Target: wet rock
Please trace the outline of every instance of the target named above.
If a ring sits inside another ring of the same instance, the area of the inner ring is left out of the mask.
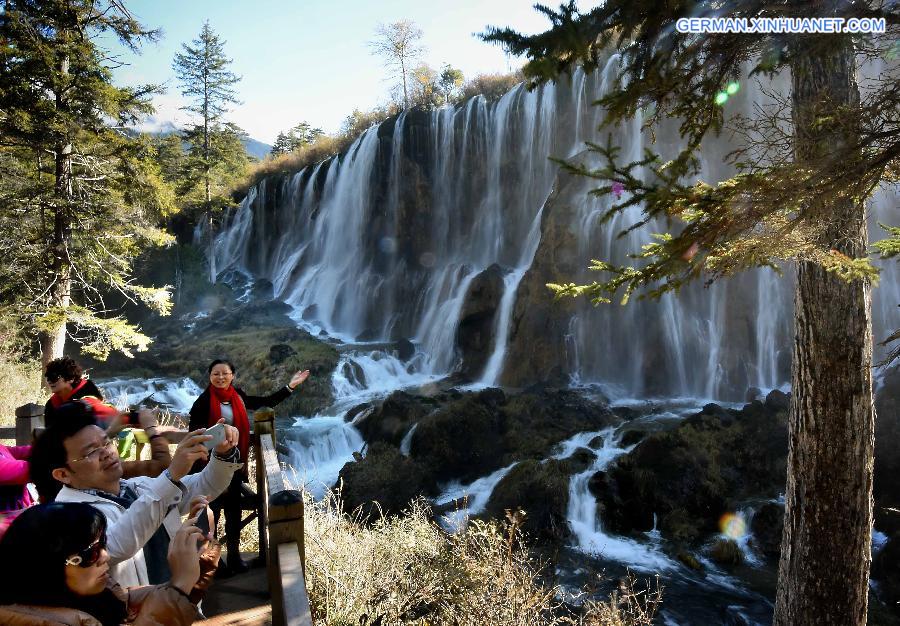
[[[597,450],[601,449],[604,445],[606,438],[601,435],[597,435],[588,442],[588,447]]]
[[[595,498],[599,499],[606,494],[610,486],[609,479],[607,473],[601,470],[595,473],[589,478],[588,485],[589,490]]]
[[[777,503],[765,503],[753,516],[749,525],[753,536],[753,544],[767,559],[774,560],[779,559],[784,519],[784,506]]]
[[[428,468],[414,460],[404,456],[395,447],[377,441],[369,446],[366,456],[356,461],[345,464],[339,475],[343,485],[341,494],[344,510],[348,512],[360,509],[364,518],[374,521],[382,512],[387,515],[401,512],[408,506],[409,502],[420,495],[433,493],[436,485]]]
[[[768,409],[775,411],[788,411],[790,407],[790,395],[776,389],[770,392],[765,399],[765,404]]]
[[[341,373],[345,379],[351,382],[354,382],[361,387],[365,386],[367,381],[365,373],[362,367],[354,360],[349,360],[344,362],[341,369]]]
[[[518,463],[496,486],[486,507],[487,514],[496,518],[502,518],[507,510],[525,510],[526,516],[522,528],[530,537],[546,540],[558,540],[567,536],[569,532],[566,516],[569,494],[568,490],[569,476],[564,463],[552,459],[544,463],[534,460]]]
[[[605,406],[590,403],[576,392],[563,390],[507,395],[497,389],[488,389],[449,402],[420,421],[411,441],[411,455],[435,470],[439,480],[473,480],[511,463],[525,459],[545,459],[556,444],[578,432],[601,429],[619,421]]]
[[[754,401],[758,399],[762,396],[762,391],[757,387],[750,387],[747,391],[745,395],[745,401],[749,403]]]
[[[493,264],[475,277],[470,284],[464,300],[456,335],[456,345],[463,360],[457,372],[463,379],[474,380],[483,373],[494,346],[494,336],[496,312],[503,294],[504,286],[504,271],[498,264]]]
[[[717,533],[717,521],[722,514],[735,508],[738,503],[753,498],[772,498],[782,491],[786,474],[787,428],[786,414],[772,409],[760,402],[752,402],[739,411],[731,411],[715,405],[707,405],[702,412],[686,419],[674,430],[649,434],[629,453],[621,457],[607,469],[608,485],[600,497],[601,515],[608,528],[621,533],[643,532],[652,529],[654,512],[658,517],[659,531],[668,538],[690,544]]]
[[[296,350],[288,344],[275,344],[270,347],[269,352],[269,361],[274,364],[278,364],[297,354]]]
[[[718,564],[728,566],[741,565],[744,561],[744,556],[742,550],[734,540],[726,538],[719,538],[711,547],[709,553],[711,559]]]
[[[622,436],[620,444],[623,447],[627,447],[635,444],[641,441],[645,437],[647,433],[645,431],[635,430],[627,430]]]
[[[596,453],[592,450],[583,447],[575,450],[572,455],[565,459],[563,463],[569,474],[576,474],[586,471],[593,463],[596,459]]]
[[[692,554],[685,551],[681,551],[676,554],[676,558],[688,567],[696,571],[703,571],[703,566],[697,558]]]
[[[393,343],[393,351],[396,352],[398,358],[403,361],[407,361],[414,356],[416,349],[414,344],[407,339],[401,339]]]
[[[398,447],[403,437],[412,425],[433,410],[433,404],[429,399],[418,396],[414,396],[402,391],[395,391],[386,398],[379,404],[374,405],[372,412],[366,416],[360,416],[357,420],[356,426],[366,442],[388,442]]]

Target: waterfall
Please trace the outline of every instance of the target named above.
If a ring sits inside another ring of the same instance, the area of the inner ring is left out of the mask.
[[[633,205],[602,226],[598,220],[619,197],[589,195],[593,180],[563,178],[550,156],[593,162],[584,149],[585,140],[605,142],[596,132],[604,111],[592,103],[613,88],[621,59],[613,53],[599,70],[527,91],[521,84],[494,103],[477,96],[456,107],[408,111],[366,131],[341,155],[291,175],[273,176],[260,182],[227,218],[215,245],[215,267],[271,280],[276,296],[291,305],[300,324],[348,343],[412,340],[419,354],[415,362],[384,368],[385,377],[398,376],[395,388],[417,377],[431,379],[451,373],[460,361],[455,337],[471,282],[494,263],[504,268],[504,285],[493,324],[494,336],[479,382],[487,385],[509,380],[510,365],[541,361],[528,356],[529,343],[546,329],[548,350],[559,355],[564,373],[581,384],[602,383],[621,388],[626,395],[742,399],[750,386],[768,390],[789,382],[793,278],[790,269],[782,277],[768,269],[749,272],[706,288],[698,283],[654,301],[596,307],[580,300],[564,313],[550,304],[545,282],[589,282],[600,277],[584,270],[591,257],[621,263],[668,225],[654,221],[619,238],[618,233],[641,219],[641,208]],[[898,264],[888,263],[873,304],[876,338],[900,326]],[[652,140],[642,129],[645,114],[639,111],[634,118],[606,129],[626,160],[641,157]],[[711,184],[734,173],[724,158],[735,146],[725,134],[703,142],[700,179]],[[750,80],[729,102],[728,112],[750,114],[754,103],[766,100],[765,88]],[[898,192],[882,188],[871,199],[873,238],[897,202]],[[653,146],[665,159],[681,148],[675,119],[660,126]],[[536,302],[546,308],[546,322],[519,323]],[[523,386],[536,381],[541,372],[536,364],[509,383]]]

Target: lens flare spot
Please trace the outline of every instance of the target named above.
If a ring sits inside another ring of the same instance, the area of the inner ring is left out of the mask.
[[[424,267],[429,268],[435,266],[436,258],[434,254],[430,252],[425,252],[419,256],[419,263]]]
[[[621,198],[623,192],[625,188],[624,184],[620,182],[613,182],[611,186],[611,192],[615,195],[617,199]]]
[[[737,540],[743,537],[746,533],[746,522],[741,514],[727,513],[719,519],[719,527],[722,534],[732,539]]]
[[[722,91],[717,93],[714,99],[715,104],[720,105],[724,105],[727,101],[729,96],[726,92]]]
[[[379,248],[383,253],[388,254],[392,254],[396,252],[397,248],[397,243],[395,239],[390,237],[383,237],[379,242]]]
[[[736,81],[731,81],[726,87],[725,91],[727,95],[731,96],[737,93],[740,88],[740,84]]]

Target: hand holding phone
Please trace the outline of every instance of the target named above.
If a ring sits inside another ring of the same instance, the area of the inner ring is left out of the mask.
[[[226,435],[225,423],[218,423],[205,430],[204,434],[213,437],[209,440],[205,441],[201,444],[211,451],[220,444],[225,441]]]

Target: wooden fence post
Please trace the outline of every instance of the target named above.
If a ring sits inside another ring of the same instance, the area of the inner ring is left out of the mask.
[[[259,510],[257,518],[259,542],[259,558],[265,563],[268,558],[268,551],[267,526],[268,522],[267,505],[267,497],[268,487],[266,479],[266,472],[265,461],[260,437],[267,434],[271,436],[274,445],[275,437],[274,419],[275,415],[274,410],[267,408],[257,410],[254,414],[253,433],[252,441],[255,453],[256,467],[256,484],[259,501]]]
[[[32,403],[19,407],[15,410],[16,422],[16,446],[32,444],[34,429],[44,427],[44,406]]]
[[[295,490],[283,490],[270,494],[268,506],[269,522],[268,535],[270,558],[268,565],[269,588],[272,595],[273,625],[287,624],[285,612],[286,603],[281,554],[285,545],[299,552],[300,577],[305,578],[303,511],[303,503],[302,494]],[[296,557],[293,562],[297,562]]]

